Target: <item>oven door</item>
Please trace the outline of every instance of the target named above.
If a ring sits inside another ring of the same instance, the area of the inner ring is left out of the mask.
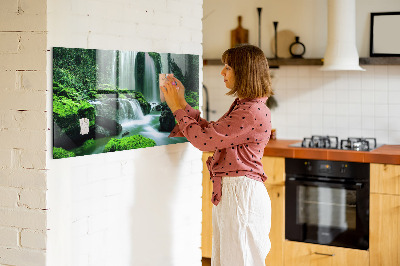
[[[304,178],[286,176],[286,202],[285,213],[286,217],[285,230],[286,239],[296,241],[360,249],[367,250],[369,245],[369,187],[368,183],[354,183],[323,181],[317,179],[312,181]]]

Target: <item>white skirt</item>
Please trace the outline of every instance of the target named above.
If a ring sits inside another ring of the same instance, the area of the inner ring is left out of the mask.
[[[222,177],[222,195],[221,200],[217,206],[213,205],[212,218],[213,227],[212,248],[212,266],[260,266],[265,265],[265,259],[271,247],[269,235],[271,224],[271,202],[267,191],[263,183],[244,176],[238,177]]]

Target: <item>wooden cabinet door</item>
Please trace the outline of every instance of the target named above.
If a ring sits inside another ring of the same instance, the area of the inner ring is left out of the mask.
[[[400,265],[400,196],[392,195],[376,194],[372,193],[370,197],[370,256],[371,266],[378,266],[382,265],[387,266],[396,266]]]
[[[266,266],[272,266],[283,265],[284,238],[285,234],[285,225],[284,221],[285,215],[284,209],[285,211],[285,186],[280,186],[270,185],[265,183],[269,196],[271,200],[271,228],[269,236],[271,243],[271,249],[268,254],[266,258]]]
[[[400,165],[380,164],[374,164],[370,163],[370,189],[371,193],[379,193],[396,195],[400,195]]]
[[[213,205],[211,201],[212,191],[212,184],[210,181],[210,175],[207,167],[206,162],[209,156],[212,156],[212,153],[208,152],[204,152],[202,157],[203,165],[203,179],[202,184],[203,188],[202,197],[202,233],[201,238],[202,246],[202,257],[211,258],[212,250],[212,207]]]
[[[285,260],[284,265],[287,266],[369,266],[369,255],[368,251],[345,248],[321,245],[290,241],[285,240]]]
[[[261,163],[262,161],[264,171],[267,176],[266,184],[280,185],[284,185],[285,183],[285,158],[281,157],[277,157],[263,156]]]

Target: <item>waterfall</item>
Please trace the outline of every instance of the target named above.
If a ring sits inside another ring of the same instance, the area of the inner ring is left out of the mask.
[[[117,119],[119,122],[127,120],[140,120],[144,119],[144,115],[139,102],[137,99],[125,99],[117,98],[119,99],[113,98],[115,99],[107,99],[101,100],[89,101],[89,103],[95,106],[97,116],[102,116],[111,119]]]
[[[153,60],[149,55],[148,53],[145,53],[145,61],[144,82],[144,96],[148,102],[160,102],[159,97],[159,89],[158,87],[156,73],[155,64]]]
[[[96,50],[96,59],[98,67],[97,74],[97,81],[98,85],[104,84],[108,84],[112,86],[116,86],[117,78],[116,80],[117,68],[117,51],[107,50]]]
[[[141,108],[139,103],[138,100],[134,99],[121,99],[120,97],[119,102],[120,109],[119,112],[119,119],[120,121],[129,120],[140,120],[144,118],[144,115]]]
[[[131,51],[120,51],[119,70],[119,88],[122,89],[135,90],[135,73],[134,71],[135,59],[137,52]]]

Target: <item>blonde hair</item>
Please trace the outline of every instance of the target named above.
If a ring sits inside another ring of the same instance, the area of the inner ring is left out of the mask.
[[[262,50],[255,46],[251,45],[242,45],[226,50],[222,55],[222,62],[233,69],[235,77],[235,82],[234,86],[226,95],[232,95],[241,98],[251,98],[251,99],[263,97],[268,97],[273,95],[269,70],[268,62]]]

